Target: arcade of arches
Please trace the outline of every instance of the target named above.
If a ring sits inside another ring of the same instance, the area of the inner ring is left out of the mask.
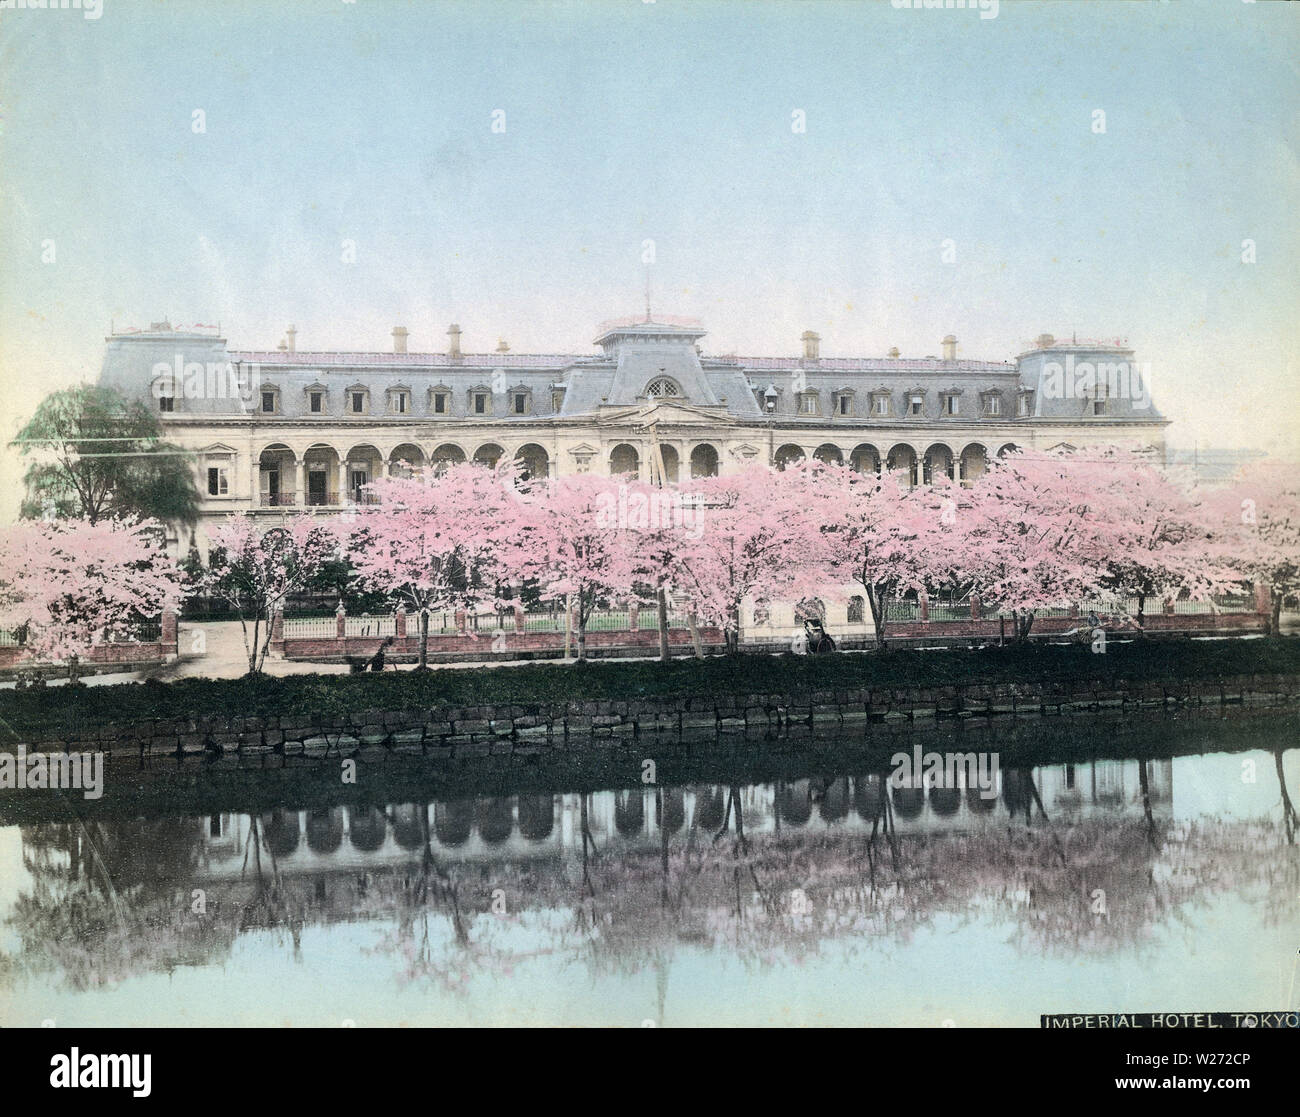
[[[471,448],[452,442],[440,443],[427,452],[414,442],[400,443],[385,454],[372,443],[360,443],[343,450],[324,443],[312,444],[298,454],[285,443],[269,443],[258,455],[257,489],[260,507],[325,506],[364,503],[369,499],[363,487],[382,476],[409,476],[425,467],[438,471],[450,465],[471,461],[491,467],[508,458],[520,464],[524,480],[557,475],[555,455],[537,442],[527,442],[512,451],[490,440]],[[846,462],[854,471],[879,473],[883,469],[904,475],[910,485],[930,483],[940,474],[969,485],[985,473],[990,449],[974,441],[959,449],[938,442],[921,449],[904,442],[885,447],[863,442],[852,447],[824,443],[812,448],[789,442],[773,448],[772,461],[778,469],[809,459],[838,466]],[[720,447],[708,441],[680,448],[664,441],[658,446],[665,481],[716,476],[723,471]],[[605,464],[609,474],[649,480],[655,477],[654,448],[643,443],[621,442],[610,448]],[[999,456],[1017,447],[1009,442],[996,449]]]

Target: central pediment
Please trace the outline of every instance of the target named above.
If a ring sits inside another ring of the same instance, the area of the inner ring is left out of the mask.
[[[597,422],[601,425],[626,425],[647,426],[653,423],[663,426],[675,425],[716,426],[720,424],[733,425],[735,420],[730,416],[724,406],[702,406],[669,399],[657,399],[631,406],[604,405],[600,410]]]

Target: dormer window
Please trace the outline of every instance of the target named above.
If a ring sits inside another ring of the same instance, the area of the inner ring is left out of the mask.
[[[1002,413],[1002,402],[1001,393],[996,391],[988,391],[981,394],[981,412],[984,417],[1000,417]]]
[[[511,415],[527,415],[532,413],[532,405],[531,390],[525,387],[516,387],[509,392],[509,409]]]
[[[925,396],[923,391],[914,391],[908,394],[907,401],[907,414],[911,417],[924,417],[924,410]]]
[[[844,417],[850,417],[853,413],[853,404],[854,392],[849,389],[843,389],[834,394],[834,414]]]
[[[871,392],[871,399],[870,414],[874,417],[886,417],[890,415],[890,393],[884,389]]]
[[[369,390],[361,386],[355,386],[347,390],[347,410],[349,414],[358,415],[367,414],[369,407]]]
[[[658,377],[648,383],[645,390],[645,395],[649,398],[654,399],[681,396],[679,385],[669,377]]]
[[[304,388],[308,413],[318,415],[326,413],[328,394],[327,387],[319,382],[315,382]]]
[[[277,388],[264,386],[260,389],[259,398],[259,411],[264,414],[275,414],[279,412],[279,392]]]
[[[449,415],[451,411],[451,390],[443,386],[436,386],[429,389],[429,410],[432,415]]]
[[[562,386],[552,388],[551,397],[553,411],[557,412],[561,411],[565,396],[565,388]]]
[[[168,388],[164,393],[158,395],[158,405],[160,413],[172,413],[175,409],[175,397]]]
[[[815,416],[820,414],[819,393],[815,390],[806,390],[799,393],[799,414],[807,416]]]
[[[470,390],[468,397],[469,410],[471,415],[480,416],[487,416],[492,414],[492,394],[489,389],[481,387]]]
[[[411,409],[409,388],[393,388],[388,390],[388,409],[390,413],[401,415],[409,414]]]
[[[1025,418],[1030,416],[1032,408],[1033,391],[1020,391],[1017,395],[1017,409],[1016,414],[1018,418]]]
[[[782,389],[778,388],[774,383],[770,383],[765,387],[753,387],[755,399],[761,412],[766,414],[775,412],[783,395]]]
[[[1099,381],[1094,391],[1092,399],[1092,415],[1095,417],[1102,417],[1108,415],[1108,403],[1107,388],[1106,384]]]
[[[957,417],[960,413],[960,392],[953,390],[940,393],[941,405],[941,412],[944,417]]]

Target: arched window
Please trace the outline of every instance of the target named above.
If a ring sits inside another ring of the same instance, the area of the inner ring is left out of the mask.
[[[690,456],[692,478],[714,477],[718,475],[718,453],[710,444],[702,444],[695,447]]]
[[[847,623],[854,624],[860,624],[864,622],[864,615],[865,599],[860,595],[854,595],[849,598],[847,610]]]
[[[672,397],[677,397],[681,395],[680,387],[675,381],[667,377],[658,377],[649,382],[645,391],[646,396],[653,399]]]
[[[624,443],[616,446],[611,450],[609,461],[609,467],[611,476],[630,475],[636,476],[639,472],[639,455],[635,447]]]

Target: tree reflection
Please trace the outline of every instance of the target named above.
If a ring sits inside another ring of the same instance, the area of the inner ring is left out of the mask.
[[[1281,794],[1281,819],[1174,821],[1160,770],[1137,762],[1137,799],[1132,787],[1093,814],[1078,811],[1075,786],[1045,783],[1044,770],[1005,769],[1000,801],[941,789],[891,789],[882,772],[747,785],[739,771],[731,784],[556,796],[547,794],[299,811],[275,809],[245,815],[222,879],[211,878],[214,834],[205,818],[51,823],[22,828],[23,864],[31,879],[10,918],[20,946],[6,965],[33,973],[57,971],[79,990],[224,957],[239,934],[259,930],[290,939],[297,954],[303,927],[364,918],[381,925],[375,952],[396,959],[400,977],[464,993],[475,972],[500,973],[542,954],[581,959],[595,972],[652,970],[660,1020],[674,956],[682,948],[723,951],[755,967],[794,963],[831,946],[883,956],[941,918],[996,927],[1024,955],[1103,955],[1141,945],[1220,893],[1233,893],[1270,923],[1289,919],[1300,878],[1296,811],[1279,749],[1272,751]],[[191,909],[195,888],[207,893],[206,911]]]

